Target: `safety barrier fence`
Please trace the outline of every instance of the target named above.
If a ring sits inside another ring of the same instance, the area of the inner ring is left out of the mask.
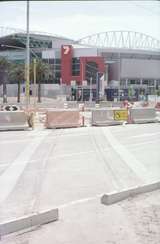
[[[34,115],[36,111],[43,113],[43,122],[45,122],[45,128],[61,128],[78,127],[86,125],[85,121],[89,117],[85,117],[87,112],[90,111],[91,121],[91,125],[99,126],[116,125],[127,123],[140,123],[159,122],[160,119],[156,116],[158,116],[154,107],[132,107],[128,108],[110,107],[106,107],[102,108],[98,106],[97,107],[93,107],[89,110],[85,110],[85,103],[80,103],[78,108],[68,108],[67,104],[65,108],[50,108],[46,109],[38,110],[31,109],[15,111],[0,111],[0,130],[22,130],[26,129],[30,127],[34,128]]]

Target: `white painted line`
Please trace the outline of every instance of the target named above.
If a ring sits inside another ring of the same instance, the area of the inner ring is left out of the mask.
[[[90,154],[96,152],[93,150],[87,150],[89,151],[85,151],[72,153],[61,154],[46,158],[49,160],[51,160],[59,158],[67,157],[71,157],[75,156],[80,155]],[[16,166],[17,164],[17,166],[23,164],[34,164],[38,162],[39,162],[40,159],[34,159],[32,160],[20,162],[17,162]],[[0,163],[0,167],[6,167],[12,163],[10,162],[6,162],[4,163]],[[105,149],[104,147],[103,151],[107,151],[109,149]]]
[[[104,194],[101,198],[101,202],[102,204],[109,205],[126,199],[130,197],[131,197],[135,196],[139,194],[150,192],[160,189],[160,181],[156,182],[154,182],[150,184],[140,185],[142,186],[137,186],[133,188],[125,189],[119,192],[115,192]]]
[[[118,155],[119,153],[120,158],[129,166],[132,171],[136,173],[136,174],[140,179],[144,180],[144,182],[148,183],[155,179],[153,174],[152,176],[152,173],[146,169],[146,167],[139,161],[135,158],[133,154],[129,152],[127,148],[121,144],[119,142],[112,134],[109,128],[105,127],[104,127],[100,129],[102,129],[108,141],[113,148]]]
[[[53,159],[67,157],[71,157],[80,155],[84,155],[90,153],[94,153],[94,150],[88,150],[90,151],[79,152],[71,153],[61,154],[60,156],[60,154],[56,156],[52,157]]]
[[[157,133],[146,133],[139,135],[134,135],[130,137],[132,138],[139,138],[144,137],[155,136],[159,134],[160,134],[160,132],[155,132]]]
[[[85,203],[90,201],[95,200],[101,197],[103,195],[101,194],[97,194],[97,195],[93,197],[85,198],[80,199],[66,203],[58,206],[58,209],[61,209],[69,207],[73,205],[80,204],[81,203]]]
[[[153,142],[154,143],[160,143],[160,139],[158,140],[156,140],[152,141],[154,140],[150,141],[140,142],[138,143],[128,144],[127,147],[133,147],[140,146],[143,145],[141,146],[146,145],[150,144],[154,146]]]
[[[50,132],[46,131],[41,138],[37,137],[33,139],[30,143],[20,154],[6,170],[0,176],[0,186],[6,186],[0,189],[0,203],[4,201],[9,195],[14,188],[20,176],[24,170],[30,158],[35,151],[41,143],[42,141]]]
[[[6,145],[10,144],[19,143],[25,142],[29,142],[30,141],[27,137],[27,139],[23,139],[11,140],[7,139],[9,140],[2,140],[1,139],[0,144],[8,144]]]

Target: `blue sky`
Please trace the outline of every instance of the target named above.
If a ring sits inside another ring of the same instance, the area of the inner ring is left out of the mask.
[[[41,31],[77,39],[92,34],[112,30],[128,30],[141,32],[152,36],[160,40],[160,2],[156,1],[86,1],[67,1],[63,2],[41,1],[30,1],[30,29],[34,31]],[[26,11],[26,1],[16,1],[14,2],[0,2],[0,26],[25,29],[26,25],[26,21],[25,17]]]

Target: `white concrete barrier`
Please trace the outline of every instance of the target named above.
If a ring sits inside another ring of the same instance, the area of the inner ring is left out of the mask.
[[[78,110],[68,109],[66,110],[57,110],[47,111],[46,116],[46,128],[65,128],[76,127],[81,127],[80,114]]]
[[[100,108],[100,104],[96,103],[95,106],[95,108]]]
[[[95,101],[85,101],[84,105],[85,109],[85,110],[89,110],[93,108],[95,108],[95,103],[96,105]]]
[[[100,105],[100,108],[107,108],[112,107],[112,106],[111,102],[105,101],[101,101],[99,105]]]
[[[44,225],[45,224],[58,220],[58,209],[52,209],[50,210],[49,210],[37,213],[31,214],[33,215],[23,216],[23,217],[12,220],[6,222],[0,223],[0,236],[6,235],[11,233],[16,232],[36,226]]]
[[[67,102],[68,106],[69,109],[74,109],[78,108],[78,104],[77,101],[69,101]]]
[[[98,109],[92,110],[92,125],[102,126],[109,125],[118,125],[123,123],[123,122],[128,120],[128,111],[125,109],[120,109],[110,108],[104,109],[104,108],[102,109]]]
[[[0,130],[23,130],[28,128],[29,126],[27,120],[27,116],[24,111],[0,111]]]
[[[142,193],[145,193],[160,189],[160,180],[159,182],[155,182],[150,184],[146,184],[141,186],[137,186],[133,188],[125,189],[119,192],[110,192],[112,193],[104,194],[101,198],[101,203],[107,205],[109,205],[126,199]]]
[[[149,107],[145,107],[143,108],[138,107],[136,108],[131,108],[130,111],[130,119],[132,123],[142,123],[157,122],[156,113],[156,109],[152,107],[153,108]]]

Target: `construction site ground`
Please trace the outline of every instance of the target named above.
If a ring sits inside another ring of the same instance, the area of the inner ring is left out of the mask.
[[[143,244],[160,244],[160,190],[149,193],[139,195],[109,206],[101,204],[100,199],[103,194],[115,191],[120,191],[124,189],[154,182],[160,180],[160,123],[137,124],[103,127],[88,127],[53,130],[48,130],[41,127],[34,130],[24,131],[6,131],[0,133],[0,184],[1,188],[0,192],[0,220],[5,221],[20,217],[27,214],[50,208],[58,207],[59,211],[59,220],[55,222],[36,228],[31,231],[23,231],[2,237],[1,242],[7,244],[37,244],[41,243],[52,244]]]

